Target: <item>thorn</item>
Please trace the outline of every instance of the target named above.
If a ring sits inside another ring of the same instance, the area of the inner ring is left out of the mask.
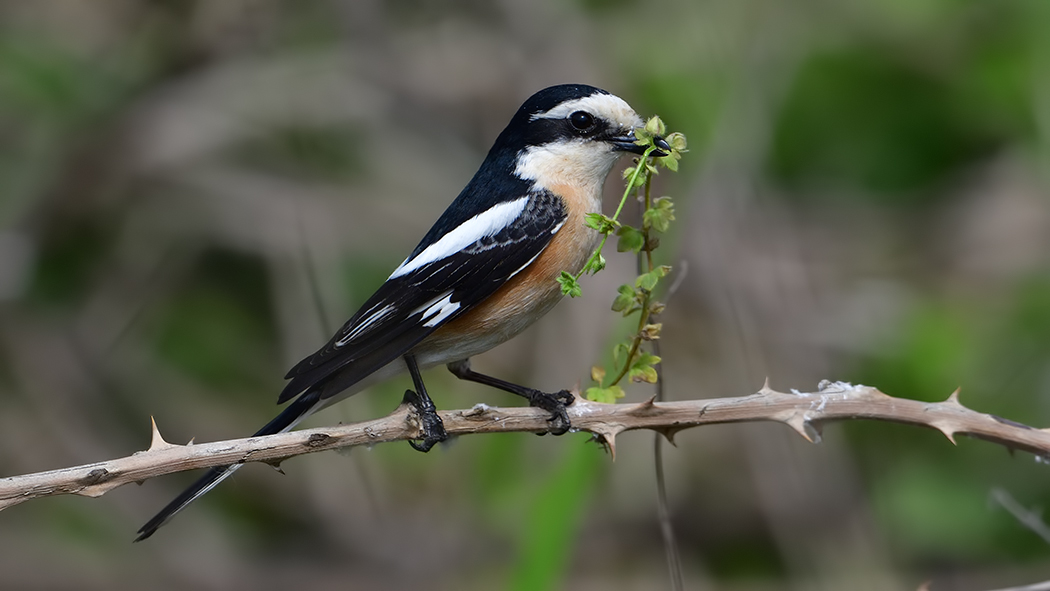
[[[654,395],[643,402],[639,403],[628,412],[629,415],[636,416],[645,416],[653,413],[655,409],[655,402],[656,396]]]
[[[962,406],[959,400],[959,396],[961,388],[957,387],[945,402],[950,404],[954,404],[960,406]]]
[[[955,429],[943,422],[935,422],[930,425],[939,431],[946,436],[947,439],[954,445],[958,445],[953,435],[957,432]]]
[[[276,461],[274,462],[264,462],[276,471],[282,475],[286,475],[281,466],[281,461]]]
[[[166,441],[160,433],[155,420],[153,416],[151,416],[152,431],[151,444],[147,451],[157,451],[177,446]]]
[[[674,439],[675,435],[679,432],[685,429],[683,428],[664,427],[653,430],[664,436],[665,439],[673,446],[678,447]]]
[[[791,427],[805,439],[811,443],[816,444],[822,442],[822,437],[821,426],[805,416],[805,413],[796,413],[784,422]]]
[[[195,441],[195,437],[192,437],[186,444],[187,446],[194,445]]]
[[[770,385],[770,381],[768,376],[766,376],[764,382],[763,386],[758,393],[766,395],[775,393],[775,391],[771,389]]]
[[[602,428],[591,431],[594,437],[594,440],[603,445],[609,454],[614,462],[616,458],[616,445],[615,440],[617,431],[613,429],[608,429]]]

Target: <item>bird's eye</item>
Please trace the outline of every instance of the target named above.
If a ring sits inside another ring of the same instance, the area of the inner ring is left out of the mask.
[[[583,111],[575,111],[569,116],[569,120],[574,129],[581,131],[585,131],[591,129],[595,123],[595,119],[590,113]]]

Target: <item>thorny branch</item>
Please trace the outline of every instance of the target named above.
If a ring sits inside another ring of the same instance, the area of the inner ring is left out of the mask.
[[[673,442],[673,435],[683,429],[702,425],[765,420],[785,423],[811,442],[819,442],[821,424],[834,420],[869,419],[916,425],[939,430],[954,443],[958,434],[980,439],[1050,458],[1050,432],[965,408],[958,400],[958,390],[943,402],[931,403],[892,397],[872,387],[825,381],[812,393],[774,391],[767,385],[755,394],[743,397],[667,402],[648,401],[632,404],[602,404],[578,398],[567,410],[575,430],[592,433],[615,456],[615,437],[624,431],[642,429],[656,430]],[[412,408],[402,405],[389,415],[371,421],[264,436],[202,444],[176,445],[164,441],[154,423],[151,448],[127,457],[80,466],[0,479],[0,509],[39,497],[67,494],[95,497],[122,485],[180,471],[248,462],[264,462],[276,465],[287,458],[318,451],[418,438],[419,426]],[[547,427],[547,412],[532,407],[498,408],[480,404],[470,409],[439,412],[449,435],[507,432],[544,432]]]

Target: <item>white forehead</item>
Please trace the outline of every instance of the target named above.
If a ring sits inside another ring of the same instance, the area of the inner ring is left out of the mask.
[[[624,128],[632,128],[642,125],[642,120],[629,105],[623,99],[611,94],[596,93],[589,96],[564,102],[545,112],[533,114],[530,120],[545,119],[562,119],[567,117],[575,111],[585,111],[605,120],[619,125]]]

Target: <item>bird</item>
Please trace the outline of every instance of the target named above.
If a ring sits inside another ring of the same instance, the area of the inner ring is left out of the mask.
[[[472,371],[469,359],[511,339],[553,308],[563,296],[557,278],[564,271],[579,273],[596,246],[601,235],[584,223],[586,214],[601,211],[602,186],[618,158],[625,154],[644,154],[645,147],[636,143],[635,131],[643,120],[626,101],[604,90],[584,84],[562,84],[543,89],[528,97],[495,140],[477,172],[400,265],[323,347],[288,370],[278,403],[293,402],[253,435],[260,436],[288,431],[306,417],[377,382],[408,370],[415,389],[406,391],[405,400],[415,406],[421,423],[421,440],[409,442],[424,453],[448,437],[420,374],[420,370],[445,364],[455,376],[523,396],[531,405],[550,411],[549,432],[559,435],[571,427],[565,408],[575,400],[567,390],[549,394]],[[149,538],[183,508],[213,488],[243,464],[212,468],[139,529],[136,542]],[[658,136],[654,154],[659,157],[671,148]]]

